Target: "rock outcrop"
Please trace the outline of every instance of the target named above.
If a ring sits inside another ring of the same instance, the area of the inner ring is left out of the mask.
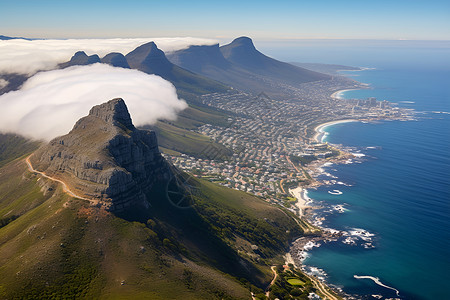
[[[120,67],[129,69],[130,67],[124,55],[120,53],[113,52],[108,54],[104,57],[101,60],[102,63],[108,64],[115,67]]]
[[[106,103],[94,107],[90,110],[89,115],[80,119],[75,125],[69,134],[54,139],[36,151],[31,158],[34,167],[50,176],[57,178],[65,182],[71,190],[84,197],[98,200],[110,211],[119,212],[131,207],[141,206],[148,207],[146,195],[156,181],[169,178],[170,172],[168,165],[159,152],[156,136],[153,131],[135,129],[125,103],[122,99],[114,99]]]
[[[58,66],[61,68],[64,68],[77,65],[88,65],[96,63],[100,63],[101,61],[98,55],[96,54],[88,56],[84,51],[77,51],[68,62],[62,63]]]

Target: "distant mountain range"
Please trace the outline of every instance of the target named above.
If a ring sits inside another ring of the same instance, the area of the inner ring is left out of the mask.
[[[221,47],[217,44],[212,46],[192,46],[187,49],[181,50],[168,54],[169,60],[178,65],[189,70],[224,83],[241,90],[255,93],[264,92],[271,94],[278,92],[278,88],[270,84],[270,82],[288,84],[294,86],[307,82],[330,79],[330,76],[309,70],[276,60],[263,54],[256,49],[251,39],[247,37],[241,37],[236,39],[229,44]]]
[[[175,65],[168,60],[164,52],[158,48],[154,42],[150,42],[136,48],[136,49],[125,55],[118,53],[110,53],[101,59],[96,54],[89,56],[83,51],[78,51],[68,62],[58,65],[62,68],[78,65],[87,65],[95,63],[106,63],[116,67],[136,69],[148,74],[155,74],[171,82],[178,89],[182,91],[194,94],[202,94],[216,92],[224,92],[230,89],[230,88],[212,79],[199,75]]]
[[[116,67],[136,69],[149,74],[156,74],[173,83],[178,90],[194,94],[201,94],[227,91],[229,87],[248,92],[257,93],[264,92],[271,96],[282,94],[282,86],[287,84],[295,87],[303,83],[321,80],[330,80],[331,76],[276,60],[265,55],[256,49],[251,39],[247,37],[241,37],[220,48],[218,44],[214,45],[194,46],[166,54],[158,48],[153,41],[140,46],[126,55],[119,53],[111,53],[100,59],[97,55],[88,56],[82,51],[77,52],[68,62],[60,64],[62,68],[75,65],[85,65],[99,62],[109,64]]]
[[[21,37],[12,37],[1,35],[0,36],[0,40],[8,40],[17,39],[32,40],[32,39]]]
[[[196,95],[218,92],[225,92],[232,88],[246,92],[257,93],[263,92],[272,97],[282,96],[285,91],[283,87],[288,86],[296,87],[303,83],[331,79],[331,75],[335,75],[338,65],[333,69],[320,67],[316,64],[303,64],[295,63],[291,64],[271,58],[258,51],[249,37],[238,37],[229,44],[223,46],[213,45],[194,46],[166,54],[153,42],[146,43],[127,54],[112,52],[101,58],[95,54],[89,56],[83,51],[77,51],[69,61],[59,64],[58,68],[64,68],[76,65],[87,65],[95,63],[104,63],[117,67],[136,69],[149,74],[156,74],[169,81],[174,85],[184,98],[194,99]],[[0,73],[0,77],[9,82],[9,86],[0,87],[0,94],[15,89],[24,81],[24,76],[6,76]],[[0,35],[0,40],[25,39],[20,37],[11,37]]]

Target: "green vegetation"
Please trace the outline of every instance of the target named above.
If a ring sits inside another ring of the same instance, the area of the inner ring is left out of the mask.
[[[154,126],[148,127],[156,132],[158,140],[158,144],[160,145],[162,150],[167,149],[173,152],[183,153],[189,155],[201,158],[207,158],[208,152],[204,150],[212,146],[221,154],[220,156],[225,158],[233,153],[228,149],[222,145],[211,141],[209,137],[181,128],[169,123],[160,121]]]
[[[141,298],[162,299],[174,298],[191,299],[249,299],[250,290],[260,295],[273,276],[270,267],[273,263],[282,261],[281,255],[287,248],[292,239],[303,233],[291,214],[246,193],[228,189],[203,180],[193,178],[189,183],[195,190],[189,198],[193,206],[182,209],[173,206],[167,197],[165,185],[156,184],[146,197],[152,205],[148,211],[141,210],[121,215],[115,215],[97,207],[92,207],[88,202],[72,198],[63,192],[60,185],[28,171],[24,159],[17,159],[0,168],[0,298],[46,299],[51,298]]]
[[[288,278],[287,281],[290,285],[295,286],[302,286],[306,283],[297,278]]]
[[[0,133],[0,167],[4,166],[7,163],[26,154],[31,152],[37,148],[39,144],[38,142],[33,142],[25,138],[15,134],[4,134]]]
[[[291,239],[302,234],[301,230],[292,218],[286,216],[286,213],[278,208],[271,206],[256,198],[246,193],[232,190],[217,186],[211,183],[202,181],[202,195],[205,197],[195,197],[195,208],[225,242],[232,243],[237,237],[241,238],[258,247],[256,251],[247,249],[248,252],[255,253],[256,257],[267,258],[273,258],[287,249]]]
[[[161,74],[155,73],[165,79],[170,81],[177,89],[177,90],[181,90],[186,93],[190,93],[196,95],[218,92],[226,92],[231,88],[219,82],[202,76],[201,76],[177,66],[173,65],[170,71]]]
[[[208,158],[208,148],[214,147],[215,159],[225,159],[232,155],[232,151],[220,144],[213,142],[210,138],[196,132],[192,131],[206,123],[221,126],[226,126],[229,122],[228,117],[225,113],[203,106],[190,103],[188,108],[181,112],[175,121],[161,121],[153,126],[146,126],[143,128],[154,130],[158,138],[158,143],[162,152],[171,155],[180,155],[181,153],[200,158]]]
[[[137,214],[133,218],[119,217],[64,194],[60,186],[27,171],[24,161],[14,161],[0,169],[0,216],[4,222],[0,230],[0,298],[46,299],[51,298],[142,298],[163,299],[172,298],[195,299],[248,299],[251,290],[261,292],[271,279],[270,265],[287,246],[290,239],[301,233],[294,220],[280,210],[251,195],[217,186],[199,179],[193,182],[201,191],[195,195],[195,207],[188,209],[177,209],[168,203],[163,188],[157,186],[148,196],[152,206],[141,221]]]
[[[269,288],[270,294],[269,299],[308,299],[309,293],[313,292],[317,293],[310,279],[298,269],[294,268],[294,266],[290,263],[289,267],[285,268],[281,266],[277,266],[277,271],[278,275],[277,279],[274,284]]]
[[[18,218],[20,216],[14,215],[6,217],[0,219],[0,228],[5,226],[9,224],[11,222]]]
[[[32,174],[26,171],[27,167],[24,161],[17,160],[10,163],[0,169],[0,218],[2,226],[1,227],[5,226],[30,210],[42,204],[47,198],[41,191],[42,189],[47,194],[51,194],[53,189],[53,185],[51,185],[40,187],[38,184],[38,178]]]
[[[190,104],[189,103],[189,107],[178,114],[177,120],[173,123],[177,126],[183,128],[189,129],[193,129],[206,124],[210,124],[220,126],[226,126],[228,123],[228,113],[221,112],[207,107]]]

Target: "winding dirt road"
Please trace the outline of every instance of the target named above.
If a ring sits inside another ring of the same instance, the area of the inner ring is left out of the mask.
[[[271,266],[271,269],[274,274],[274,277],[270,284],[269,284],[267,288],[266,297],[269,298],[270,294],[270,290],[269,292],[270,287],[274,284],[278,276],[277,272],[276,271],[276,266]]]
[[[93,205],[97,205],[99,202],[98,200],[90,199],[80,196],[76,194],[68,188],[67,184],[60,180],[56,178],[49,176],[42,172],[34,169],[30,161],[32,154],[27,157],[25,161],[26,161],[29,171],[35,173],[39,174],[44,177],[53,181],[60,183],[63,187],[63,191],[72,197],[79,199],[88,201],[92,203]]]

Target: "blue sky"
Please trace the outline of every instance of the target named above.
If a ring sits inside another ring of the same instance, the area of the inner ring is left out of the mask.
[[[14,36],[50,38],[80,38],[190,36],[229,39],[237,36],[246,35],[258,40],[301,39],[402,39],[425,40],[450,40],[450,1],[430,0],[380,0],[376,1],[354,0],[264,1],[229,0],[225,1],[151,1],[130,0],[126,1],[109,0],[91,1],[82,0],[74,1],[59,0],[55,1],[42,0],[22,1],[0,0],[0,34]]]

